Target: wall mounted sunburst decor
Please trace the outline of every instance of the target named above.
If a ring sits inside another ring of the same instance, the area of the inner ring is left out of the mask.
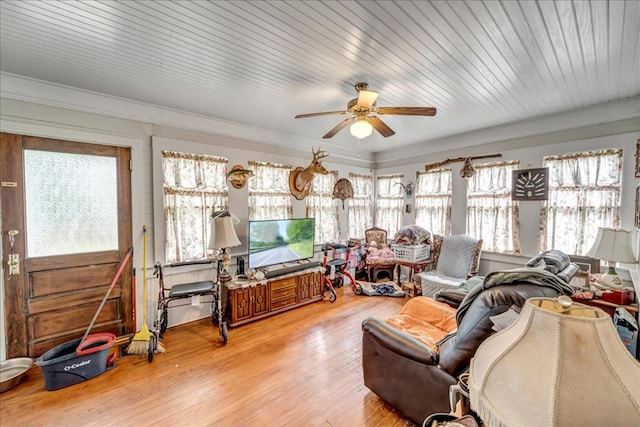
[[[512,200],[548,200],[548,168],[525,169],[513,171],[512,180]]]

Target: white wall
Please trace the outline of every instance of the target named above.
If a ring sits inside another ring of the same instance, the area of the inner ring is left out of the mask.
[[[636,230],[633,224],[635,203],[635,189],[640,180],[634,177],[634,157],[638,132],[585,139],[573,140],[555,143],[548,143],[522,148],[510,148],[510,143],[493,144],[490,149],[484,152],[477,150],[440,152],[431,156],[426,162],[377,169],[377,174],[404,173],[406,182],[415,181],[416,173],[423,170],[425,164],[458,157],[500,153],[502,157],[474,161],[479,163],[500,160],[520,160],[520,168],[530,168],[541,167],[544,156],[606,148],[623,148],[623,164],[621,222],[621,228]],[[538,201],[520,202],[519,219],[519,235],[522,254],[517,256],[483,252],[479,273],[483,274],[503,268],[512,268],[521,266],[530,258],[539,252],[538,233],[542,202]],[[463,163],[452,163],[453,178],[452,187],[452,234],[466,233],[466,180],[460,177],[459,172]],[[413,224],[415,219],[415,209],[409,214],[405,213],[404,225]],[[638,232],[634,231],[635,249],[638,254]]]
[[[156,239],[156,235],[162,236],[163,226],[156,221],[163,221],[162,192],[162,179],[159,175],[154,178],[153,167],[159,167],[158,161],[154,164],[153,152],[163,149],[210,154],[227,157],[230,166],[238,163],[246,166],[249,160],[268,161],[306,167],[312,158],[311,151],[284,149],[237,138],[233,138],[127,120],[19,101],[0,99],[0,131],[5,132],[95,143],[128,146],[132,148],[132,194],[134,265],[137,271],[138,284],[137,295],[138,326],[142,324],[142,288],[143,266],[146,266],[147,285],[147,323],[152,328],[155,317],[158,292],[158,281],[153,275],[153,266],[156,261],[164,262],[163,238]],[[247,189],[246,185],[243,189],[229,188],[230,210],[240,218],[241,222],[236,228],[243,245],[231,251],[232,257],[246,255],[247,222],[248,218]],[[193,307],[188,299],[171,302],[169,312],[169,327],[210,316],[210,299],[203,298],[200,305]],[[213,279],[213,269],[204,267],[165,268],[165,288],[176,284]],[[344,158],[333,159],[329,150],[329,156],[322,161],[327,170],[337,170],[339,177],[347,177],[350,172],[363,174],[372,173],[371,169],[346,163]],[[348,240],[347,211],[340,203],[339,214],[342,238]],[[305,217],[305,200],[299,201],[292,197],[294,217]],[[146,264],[142,258],[142,225],[148,226]],[[4,300],[0,293],[0,325],[4,332]],[[6,359],[6,344],[3,339],[0,345],[0,360]],[[152,135],[156,143],[152,145]]]

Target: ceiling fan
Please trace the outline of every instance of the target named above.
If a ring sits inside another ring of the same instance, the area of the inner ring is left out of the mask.
[[[347,110],[341,111],[334,111],[304,114],[296,115],[295,118],[306,118],[327,115],[336,115],[351,114],[352,116],[344,120],[323,136],[324,139],[331,138],[350,123],[352,123],[350,130],[352,135],[360,139],[364,138],[370,135],[374,129],[384,137],[389,137],[396,133],[376,115],[400,115],[433,116],[436,114],[436,108],[432,107],[376,107],[376,101],[379,94],[373,91],[369,91],[367,83],[361,82],[354,85],[359,96],[349,101],[347,105]]]

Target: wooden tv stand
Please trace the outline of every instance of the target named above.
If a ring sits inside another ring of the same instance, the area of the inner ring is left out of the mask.
[[[225,303],[225,312],[229,326],[233,327],[261,319],[314,302],[321,301],[324,297],[324,267],[313,267],[312,268],[273,278],[260,281],[245,281],[241,282],[233,281],[225,282],[222,290]]]

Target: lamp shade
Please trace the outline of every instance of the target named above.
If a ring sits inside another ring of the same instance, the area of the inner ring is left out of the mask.
[[[607,228],[599,228],[597,234],[595,242],[587,254],[590,257],[612,262],[629,263],[635,263],[636,259],[632,248],[631,235],[630,230]]]
[[[617,333],[610,317],[601,309],[572,302],[567,296],[556,299],[540,298],[527,300],[520,315],[512,325],[489,338],[480,345],[470,365],[469,386],[471,407],[488,426],[617,426],[640,425],[640,365],[625,347]]]
[[[351,125],[350,129],[350,133],[355,137],[359,139],[362,139],[371,135],[373,128],[371,124],[367,121],[366,117],[358,117],[356,121]]]
[[[216,217],[212,229],[209,247],[212,249],[222,249],[237,246],[241,244],[236,234],[235,229],[233,224],[233,220],[231,216]]]

